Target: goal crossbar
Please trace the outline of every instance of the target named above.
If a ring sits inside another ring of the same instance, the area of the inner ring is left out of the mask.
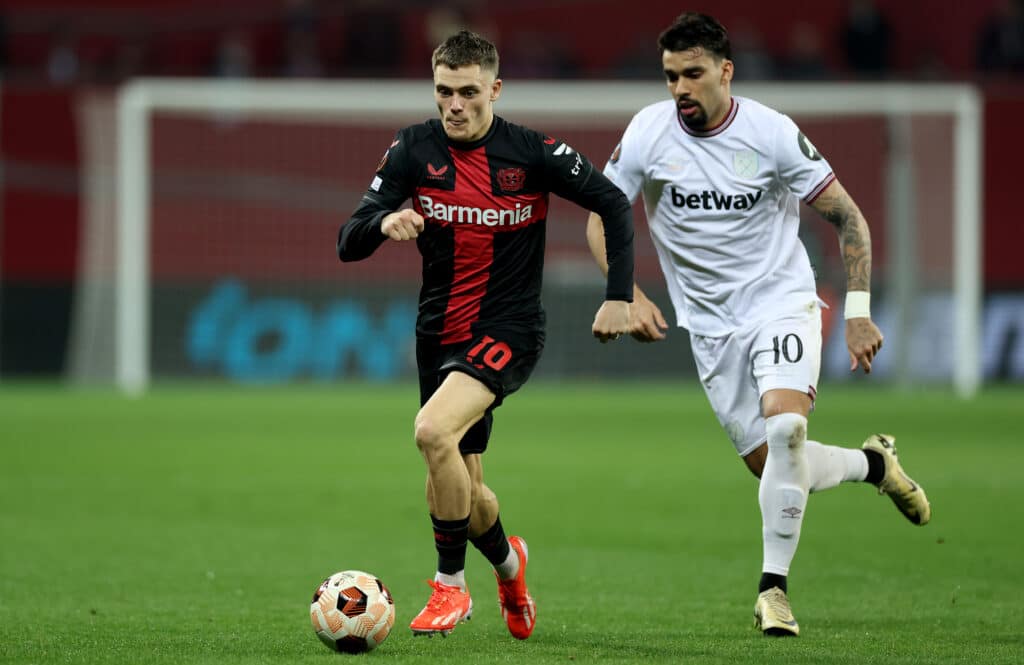
[[[149,243],[151,175],[150,150],[151,117],[156,113],[192,114],[233,113],[248,117],[323,120],[358,118],[362,124],[397,125],[434,115],[429,82],[422,80],[301,82],[297,81],[222,81],[206,79],[137,79],[119,88],[117,99],[117,205],[118,243],[116,269],[115,379],[120,388],[131,395],[144,391],[150,382],[150,250]],[[980,341],[982,288],[981,270],[982,150],[983,131],[981,94],[971,85],[962,84],[859,83],[738,83],[734,90],[789,115],[845,117],[860,115],[906,116],[939,115],[953,118],[953,261],[954,347],[953,384],[957,393],[965,398],[975,394],[981,383]],[[534,116],[571,121],[579,126],[620,117],[622,127],[639,108],[667,97],[664,87],[652,82],[556,82],[522,81],[504,87],[500,103],[501,114],[515,117]]]

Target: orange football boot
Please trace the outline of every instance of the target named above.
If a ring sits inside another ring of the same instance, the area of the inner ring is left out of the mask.
[[[495,573],[498,578],[498,592],[502,615],[505,620],[511,634],[516,638],[522,640],[527,639],[531,634],[535,626],[536,612],[535,604],[528,590],[525,580],[525,576],[528,558],[528,549],[524,540],[518,536],[510,536],[508,540],[511,547],[516,552],[519,559],[519,569],[515,579],[503,580]]]
[[[411,622],[410,627],[414,635],[425,635],[431,638],[435,633],[447,637],[459,622],[470,620],[472,612],[472,601],[468,591],[456,586],[450,586],[431,580],[426,581],[434,589],[425,607]]]

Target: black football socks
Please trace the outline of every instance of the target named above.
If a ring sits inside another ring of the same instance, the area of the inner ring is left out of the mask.
[[[774,587],[780,588],[784,593],[787,592],[787,577],[783,575],[779,575],[771,573],[763,572],[758,587],[758,592],[760,593]]]
[[[491,527],[484,533],[469,540],[488,560],[495,568],[505,562],[509,555],[510,547],[499,517]]]
[[[885,463],[883,455],[874,450],[869,450],[865,449],[863,451],[868,461],[868,472],[865,481],[877,486],[881,483],[884,478],[885,470]]]
[[[442,520],[430,515],[433,525],[435,544],[438,555],[438,572],[450,575],[458,573],[464,569],[469,527],[469,516],[458,520]]]

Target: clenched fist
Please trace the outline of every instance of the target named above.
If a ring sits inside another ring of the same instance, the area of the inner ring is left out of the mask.
[[[401,241],[414,239],[424,230],[424,220],[422,216],[412,209],[405,209],[388,214],[382,219],[381,232],[392,240]]]

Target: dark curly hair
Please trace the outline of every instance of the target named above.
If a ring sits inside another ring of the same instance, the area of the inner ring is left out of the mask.
[[[685,12],[677,17],[671,25],[660,34],[658,40],[659,52],[668,51],[676,52],[683,51],[696,47],[700,47],[718,59],[731,59],[731,46],[727,31],[718,20],[708,15],[696,12]]]
[[[476,64],[483,70],[491,71],[497,76],[499,64],[499,57],[495,45],[476,33],[466,30],[462,30],[449,37],[434,50],[432,58],[432,68],[436,69],[438,65],[443,65],[451,69],[455,69]]]

